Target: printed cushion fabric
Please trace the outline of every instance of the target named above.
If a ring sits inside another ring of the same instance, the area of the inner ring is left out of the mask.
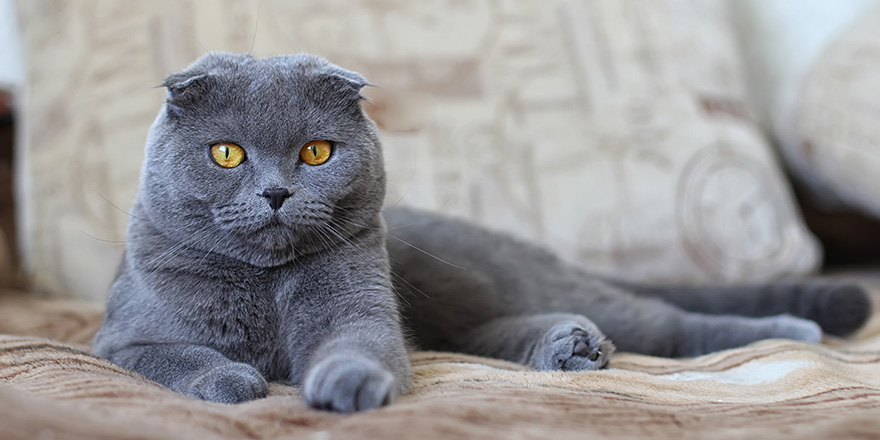
[[[744,106],[745,83],[725,0],[690,1],[552,0],[540,2],[488,2],[477,0],[429,2],[345,2],[261,0],[246,1],[176,0],[125,2],[28,0],[18,2],[28,74],[23,92],[19,177],[23,260],[36,288],[54,295],[103,300],[122,252],[127,214],[134,201],[146,133],[165,97],[161,80],[208,51],[251,52],[259,56],[307,50],[365,74],[372,84],[365,107],[381,129],[389,178],[388,202],[435,209],[540,242],[594,271],[645,280],[687,282],[760,280],[810,272],[821,259],[819,248],[798,217],[788,187],[763,136]]]
[[[156,439],[179,438],[320,438],[385,439],[400,438],[547,439],[620,438],[699,439],[754,438],[795,439],[868,438],[880,431],[880,320],[874,319],[852,342],[828,341],[823,345],[771,340],[692,359],[671,360],[622,353],[614,358],[610,369],[597,372],[538,372],[497,360],[447,353],[413,352],[414,378],[412,390],[389,407],[361,414],[340,415],[309,409],[301,400],[296,386],[273,382],[270,397],[238,405],[211,404],[180,395],[90,354],[85,343],[101,321],[100,308],[88,303],[46,301],[10,294],[0,296],[0,378],[0,439],[104,439],[125,438]]]

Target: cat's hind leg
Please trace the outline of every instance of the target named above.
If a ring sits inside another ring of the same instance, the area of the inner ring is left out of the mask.
[[[864,287],[856,283],[844,280],[822,279],[807,279],[748,285],[690,286],[679,287],[671,286],[651,286],[612,280],[608,281],[641,296],[660,299],[692,312],[716,314],[730,314],[757,317],[787,314],[812,320],[818,323],[825,333],[836,336],[848,336],[863,326],[871,315],[873,307],[870,295]]]
[[[561,370],[565,371],[594,370],[606,367],[615,347],[590,320],[581,315],[561,313],[542,314],[497,318],[477,327],[468,333],[461,347],[456,348],[466,353],[508,360],[529,366],[538,370]]]
[[[578,295],[560,296],[553,306],[556,310],[567,310],[582,314],[596,323],[621,351],[664,357],[689,357],[746,345],[762,339],[783,338],[811,342],[819,342],[822,335],[820,327],[812,321],[787,315],[763,317],[747,317],[735,315],[720,315],[689,312],[656,299],[633,296],[626,292],[595,288],[590,296],[591,301],[578,301]]]
[[[264,397],[268,394],[268,384],[259,371],[251,365],[232,361],[217,351],[208,347],[190,344],[175,343],[173,344],[156,344],[134,345],[114,351],[105,357],[122,366],[135,370],[148,378],[176,391],[198,399],[221,403],[238,403]]]
[[[782,338],[810,342],[821,342],[822,329],[813,321],[786,315],[754,318],[731,315],[712,315],[693,313],[684,313],[681,323],[681,335],[675,356],[680,357],[696,356],[717,351],[741,346],[764,339]]]

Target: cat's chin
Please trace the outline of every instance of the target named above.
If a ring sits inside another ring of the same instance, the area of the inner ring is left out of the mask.
[[[251,243],[256,247],[272,253],[280,252],[286,250],[292,251],[296,233],[293,229],[277,221],[271,221],[254,231],[243,235],[243,238]]]
[[[255,266],[264,267],[274,267],[286,264],[294,261],[298,252],[294,245],[286,241],[274,240],[269,237],[263,237],[258,234],[254,234],[248,237],[240,237],[237,244],[228,248],[226,254],[229,256]]]
[[[242,255],[238,256],[238,258],[254,266],[268,268],[281,266],[292,262],[296,259],[296,255],[293,249],[281,249],[279,250],[264,250],[247,252]]]
[[[238,242],[234,249],[235,257],[254,265],[265,267],[272,267],[290,263],[299,255],[308,254],[320,249],[322,242],[318,240],[303,238],[303,233],[294,227],[288,226],[278,221],[271,221],[258,229],[237,235]]]

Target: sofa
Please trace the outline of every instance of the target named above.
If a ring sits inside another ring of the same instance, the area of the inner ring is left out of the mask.
[[[271,383],[268,398],[236,405],[209,404],[176,393],[89,353],[91,339],[102,321],[104,300],[125,243],[125,228],[136,191],[145,134],[164,98],[161,80],[207,51],[223,50],[261,55],[307,51],[363,73],[372,83],[365,109],[380,127],[389,178],[387,203],[433,209],[541,244],[595,272],[642,282],[689,284],[759,282],[814,275],[851,277],[865,285],[880,305],[880,281],[874,268],[842,274],[822,273],[822,246],[802,220],[789,177],[805,184],[816,197],[874,215],[870,176],[873,131],[840,130],[818,111],[832,97],[835,121],[862,121],[870,103],[839,98],[873,88],[864,74],[874,64],[851,57],[853,44],[870,54],[880,13],[870,1],[852,3],[850,22],[781,83],[760,83],[769,66],[756,36],[768,31],[768,2],[661,0],[553,0],[545,2],[484,2],[475,0],[427,2],[210,1],[64,2],[22,0],[16,3],[26,79],[15,91],[17,220],[16,254],[0,258],[5,289],[0,290],[0,438],[417,438],[534,439],[557,438],[869,438],[880,430],[880,318],[875,317],[849,340],[826,338],[820,345],[776,339],[694,358],[666,359],[619,352],[606,370],[590,372],[541,372],[498,360],[443,352],[411,352],[414,376],[411,390],[388,408],[343,416],[307,408],[295,383]]]

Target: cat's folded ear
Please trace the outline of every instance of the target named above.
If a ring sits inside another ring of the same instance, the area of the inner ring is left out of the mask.
[[[202,99],[215,82],[214,76],[208,73],[196,74],[184,71],[175,73],[168,76],[162,84],[167,90],[166,106],[171,114],[178,114],[186,109],[195,107]]]
[[[335,91],[344,97],[353,101],[368,100],[360,92],[363,87],[372,86],[362,74],[340,68],[336,66],[332,66],[324,72],[325,80],[334,85]]]

